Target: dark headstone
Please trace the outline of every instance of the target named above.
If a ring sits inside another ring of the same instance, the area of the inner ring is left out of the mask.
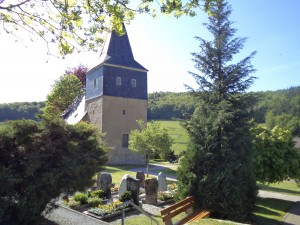
[[[145,173],[142,171],[138,171],[136,174],[136,178],[139,179],[140,187],[144,188],[145,186],[144,182],[145,184]]]
[[[146,193],[145,199],[145,203],[147,204],[156,205],[157,203],[158,184],[158,180],[156,178],[152,178],[150,179],[146,179],[145,182],[145,195]]]
[[[139,205],[139,191],[140,187],[139,180],[137,179],[133,179],[135,178],[128,177],[127,180],[127,190],[131,192],[132,194],[132,196],[134,204]]]
[[[107,172],[101,172],[103,173],[99,173],[97,179],[97,188],[103,190],[106,198],[111,198],[111,192],[112,178],[111,174]]]

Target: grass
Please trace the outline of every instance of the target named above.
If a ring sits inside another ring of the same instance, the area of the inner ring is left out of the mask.
[[[172,150],[173,149],[175,154],[178,155],[183,151],[187,150],[186,149],[189,138],[187,133],[183,127],[181,126],[179,121],[156,121],[158,122],[162,125],[161,126],[167,129],[168,129],[169,134],[173,139],[174,141],[173,146]]]
[[[136,176],[136,172],[129,171],[131,170],[129,169],[137,168],[137,166],[125,165],[116,165],[112,166],[105,166],[105,168],[103,172],[109,172],[112,176],[112,183],[119,184],[120,184],[122,178],[125,174],[129,174],[131,177],[135,178]],[[154,176],[149,175],[150,178]]]
[[[264,184],[259,183],[258,185],[261,190],[269,191],[284,194],[300,196],[300,187],[298,187],[295,181],[291,180],[289,181],[285,181],[278,183]]]
[[[251,224],[256,225],[279,225],[288,210],[292,206],[293,202],[289,201],[282,200],[269,198],[260,198],[257,204],[251,220]],[[189,225],[233,225],[238,223],[230,221],[224,220],[220,220],[209,218],[194,222]],[[141,214],[142,215],[126,218],[125,222],[126,225],[132,225],[141,224],[146,225],[151,224],[150,219],[145,216]],[[173,222],[176,222],[183,218],[184,214],[180,214],[172,219]],[[160,215],[153,215],[155,220],[156,218],[160,225],[164,224],[161,219]]]
[[[115,165],[113,166],[105,166],[103,172],[109,172],[112,176],[112,183],[117,184],[117,185],[120,184],[122,178],[125,174],[129,174],[130,176],[135,178],[136,176],[136,172],[129,171],[132,170],[130,169],[137,168],[137,166],[129,165]],[[168,174],[176,176],[176,167],[175,169],[166,167],[166,168],[161,169],[157,170],[151,170],[158,173],[160,172],[164,172],[166,174]],[[149,178],[153,178],[156,177],[156,176],[149,174]],[[142,167],[144,166],[138,166],[138,168]],[[175,181],[171,182],[172,183],[175,183],[173,182]]]
[[[269,198],[259,198],[259,200],[257,204],[254,212],[253,221],[257,224],[261,224],[276,225],[280,223],[288,210],[289,210],[293,203],[294,202],[284,200]]]

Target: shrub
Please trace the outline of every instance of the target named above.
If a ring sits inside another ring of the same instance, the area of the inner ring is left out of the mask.
[[[103,198],[105,194],[104,190],[96,190],[91,192],[90,193],[91,197],[94,197]]]
[[[97,197],[93,197],[88,199],[88,203],[90,207],[97,207],[101,204],[102,200],[101,198]]]
[[[165,192],[158,192],[157,199],[162,200],[160,201],[165,201],[171,199],[175,198],[174,197],[174,193],[172,192],[167,191]]]
[[[1,125],[0,132],[0,220],[0,224],[15,225],[30,225],[37,224],[43,211],[52,209],[53,204],[49,204],[54,199],[60,196],[63,191],[67,196],[75,190],[81,191],[86,187],[92,186],[94,182],[91,178],[99,171],[106,161],[105,150],[106,148],[101,141],[99,132],[90,124],[82,122],[73,125],[69,125],[62,119],[48,119],[44,117],[41,122],[36,122],[27,120],[9,121]]]
[[[106,211],[104,209],[98,208],[92,208],[87,211],[94,214],[95,214],[102,217],[106,214]]]
[[[68,201],[68,205],[70,208],[74,208],[79,207],[81,203],[78,201],[74,201],[76,200],[72,199]]]
[[[82,204],[87,204],[88,202],[88,196],[86,194],[82,193],[78,193],[73,196],[73,200],[80,202]]]
[[[125,191],[119,198],[120,201],[123,202],[127,201],[132,199],[132,193],[129,191]]]

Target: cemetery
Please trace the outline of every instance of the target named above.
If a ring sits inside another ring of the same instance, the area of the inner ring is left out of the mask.
[[[138,206],[143,212],[143,204],[151,205],[159,207],[175,203],[174,199],[177,189],[176,183],[171,183],[167,184],[167,180],[166,175],[162,172],[159,173],[157,177],[147,178],[146,179],[144,171],[136,171],[136,177],[133,177],[128,174],[124,174],[119,184],[112,183],[112,175],[108,172],[100,172],[97,176],[96,184],[84,192],[78,192],[71,196],[62,197],[60,205],[62,207],[66,207],[70,209],[103,221],[111,221],[121,218],[123,213],[127,213],[137,211]],[[132,202],[136,206],[132,207]]]

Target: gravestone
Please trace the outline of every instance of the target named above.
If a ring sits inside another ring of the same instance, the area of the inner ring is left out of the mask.
[[[161,171],[158,175],[158,192],[163,191],[167,191],[167,182],[165,174],[162,172]]]
[[[106,172],[102,172],[98,174],[97,181],[97,189],[100,189],[104,191],[106,199],[107,198],[111,198],[111,191],[112,181],[112,177],[110,173]]]
[[[128,177],[127,180],[127,190],[131,192],[132,194],[132,196],[134,204],[139,205],[139,193],[140,185],[139,180],[131,177]]]
[[[145,183],[144,185],[145,181],[145,173],[142,171],[138,171],[136,174],[136,179],[139,179],[140,187],[143,188],[145,187]]]
[[[119,192],[118,190],[119,198],[126,190],[127,192],[127,178],[130,177],[128,174],[126,174],[122,177],[119,187]]]
[[[157,203],[158,184],[158,180],[156,178],[152,178],[150,179],[146,179],[145,182],[145,203],[147,204],[156,205]]]

